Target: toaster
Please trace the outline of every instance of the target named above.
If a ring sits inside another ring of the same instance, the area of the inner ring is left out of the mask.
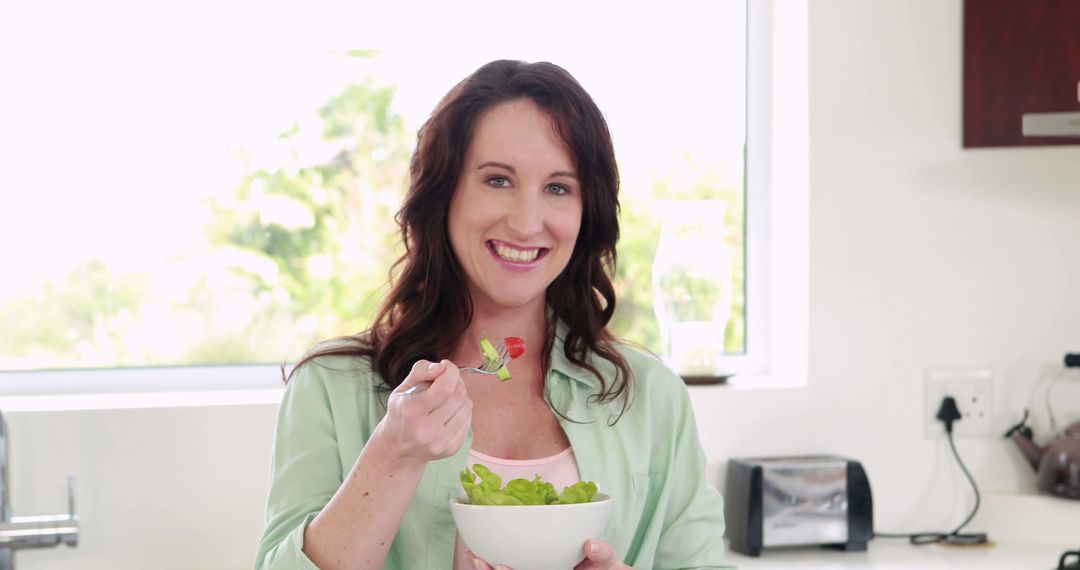
[[[873,534],[872,500],[870,486],[865,471],[859,462],[838,456],[818,455],[730,459],[727,468],[725,494],[726,534],[731,550],[751,556],[759,556],[763,547],[823,546],[853,551],[865,550]]]

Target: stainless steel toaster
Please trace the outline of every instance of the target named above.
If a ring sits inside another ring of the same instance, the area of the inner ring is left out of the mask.
[[[866,550],[868,541],[873,537],[873,518],[870,486],[865,472],[859,462],[841,457],[823,455],[781,457],[735,458],[728,461],[725,495],[726,536],[733,551],[757,557],[763,548],[786,546],[823,546],[855,551]]]

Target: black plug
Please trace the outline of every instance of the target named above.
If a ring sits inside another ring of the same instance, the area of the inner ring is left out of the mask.
[[[938,420],[942,421],[945,425],[946,432],[952,434],[952,426],[954,422],[962,418],[954,398],[950,396],[945,396],[942,401],[936,416]]]

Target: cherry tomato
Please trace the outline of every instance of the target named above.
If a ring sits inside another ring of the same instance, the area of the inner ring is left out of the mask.
[[[503,340],[508,349],[509,353],[511,359],[517,359],[526,352],[525,343],[523,339],[516,337],[505,337]]]

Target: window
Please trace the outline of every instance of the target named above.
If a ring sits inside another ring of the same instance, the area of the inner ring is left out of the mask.
[[[400,201],[416,129],[450,86],[483,63],[498,58],[553,61],[569,70],[593,96],[611,123],[623,183],[616,331],[658,353],[667,353],[671,342],[658,324],[656,292],[666,284],[653,271],[674,273],[656,257],[667,200],[705,200],[723,226],[710,228],[714,246],[696,251],[701,267],[725,269],[707,275],[709,308],[722,324],[718,372],[752,370],[768,347],[769,309],[747,308],[747,260],[754,264],[756,238],[772,249],[765,229],[757,236],[752,210],[748,235],[746,178],[754,185],[754,160],[745,172],[747,16],[743,2],[674,2],[659,11],[635,5],[557,2],[516,15],[510,3],[481,3],[468,9],[440,4],[379,6],[320,3],[285,9],[257,3],[197,3],[169,9],[132,2],[69,6],[73,17],[56,22],[53,9],[26,3],[0,9],[0,49],[29,56],[2,61],[11,86],[0,98],[0,150],[8,164],[0,242],[8,244],[10,277],[0,281],[0,370],[30,370],[272,363],[295,358],[319,339],[363,329],[382,295],[390,264],[399,253],[392,217]],[[772,292],[764,285],[758,300],[766,308]]]

